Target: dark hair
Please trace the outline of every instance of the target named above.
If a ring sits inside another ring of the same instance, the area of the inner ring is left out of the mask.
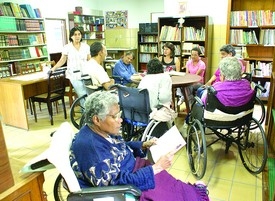
[[[227,44],[223,46],[220,48],[220,51],[223,51],[229,54],[231,53],[233,57],[234,55],[235,57],[236,53],[235,48],[231,45],[229,44]]]
[[[83,35],[83,32],[81,28],[79,27],[75,27],[71,29],[69,35],[69,41],[72,42],[73,42],[73,39],[71,37],[76,33],[74,32],[78,31],[82,34],[80,35]],[[82,41],[82,37],[81,40],[79,41]]]
[[[103,49],[103,44],[100,42],[96,42],[92,43],[90,47],[90,51],[91,57],[97,56],[99,52]]]
[[[161,62],[158,58],[154,58],[150,60],[147,64],[147,74],[154,74],[163,73],[163,66]]]
[[[195,47],[191,49],[191,52],[194,51],[198,52],[198,55],[202,54],[201,53],[200,49],[197,47]]]
[[[169,48],[171,51],[171,57],[172,59],[175,55],[175,48],[174,44],[170,42],[166,42],[163,46],[162,49],[164,49],[164,47]]]

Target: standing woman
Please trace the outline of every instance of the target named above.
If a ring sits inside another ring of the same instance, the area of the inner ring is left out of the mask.
[[[67,65],[66,78],[68,78],[73,86],[78,97],[82,97],[81,96],[86,94],[86,89],[82,81],[81,80],[82,71],[86,63],[91,57],[90,52],[90,48],[88,44],[82,42],[82,32],[79,27],[75,27],[70,30],[69,39],[70,43],[66,44],[63,49],[62,55],[60,59],[56,64],[51,70],[54,71],[58,68],[60,67],[67,62]]]
[[[180,70],[180,60],[176,57],[175,56],[175,46],[170,42],[166,42],[163,46],[163,56],[160,56],[159,59],[163,65],[164,69],[164,71],[168,72],[174,70],[179,72]]]

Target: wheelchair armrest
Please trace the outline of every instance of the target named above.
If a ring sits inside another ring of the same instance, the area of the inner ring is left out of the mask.
[[[199,106],[203,106],[204,104],[201,99],[197,96],[194,97],[194,98],[197,104],[198,102]]]
[[[258,89],[263,93],[267,92],[266,91],[266,87],[265,89],[262,85],[259,84],[256,84],[254,89],[255,89],[256,92]]]
[[[111,77],[116,80],[118,80],[122,81],[123,79],[123,77],[119,76],[112,75]]]
[[[94,198],[98,197],[97,196],[102,198],[102,195],[104,195],[104,197],[109,197],[113,196],[116,194],[123,194],[127,193],[131,194],[136,197],[140,197],[141,193],[141,190],[140,190],[136,187],[132,185],[118,185],[116,186],[110,186],[98,187],[94,187],[82,189],[82,190],[77,192],[73,192],[68,195],[68,201],[73,201],[75,196],[79,196],[83,199],[80,200],[84,200],[85,196],[87,197],[88,196]]]

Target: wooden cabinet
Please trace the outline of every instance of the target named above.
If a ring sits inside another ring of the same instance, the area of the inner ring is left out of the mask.
[[[23,175],[18,172],[23,167],[24,163],[14,159],[9,159],[8,156],[3,133],[1,124],[1,120],[0,123],[0,176],[1,180],[0,187],[0,200],[3,201],[19,200],[26,201],[44,201],[43,188],[44,177],[42,172],[35,173],[31,174],[27,174]]]
[[[18,75],[26,73],[26,72],[41,71],[40,62],[48,60],[48,55],[46,43],[46,39],[44,27],[44,19],[40,18],[22,18],[6,16],[0,16],[0,78],[4,77],[8,77],[14,75]]]
[[[259,1],[253,0],[229,0],[228,12],[227,33],[227,42],[235,46],[237,52],[237,56],[249,61],[251,67],[246,71],[251,72],[255,68],[259,68],[263,70],[252,73],[254,74],[253,80],[260,83],[269,90],[267,93],[263,94],[262,99],[267,101],[269,92],[270,84],[270,79],[271,73],[275,71],[272,65],[275,42],[275,21],[271,19],[275,12],[275,0],[268,0],[263,3]]]
[[[142,71],[146,70],[146,66],[149,61],[150,60],[155,57],[158,57],[159,46],[158,45],[158,24],[156,23],[141,23],[139,24],[138,41],[138,71]]]
[[[176,50],[175,53],[181,60],[181,66],[184,67],[191,54],[191,49],[194,47],[199,47],[202,53],[200,56],[203,57],[206,62],[207,66],[211,66],[211,59],[210,55],[212,40],[211,41],[212,35],[212,23],[210,17],[206,16],[189,16],[191,17],[178,18],[164,17],[160,17],[158,21],[159,47],[162,47],[165,42],[172,42],[174,45]],[[205,77],[207,81],[210,76],[210,68],[206,68],[206,72]],[[159,48],[159,55],[163,55],[162,49],[163,48]]]
[[[85,15],[77,14],[68,14],[69,26],[70,31],[73,27],[81,27],[83,34],[82,38],[90,45],[95,41],[100,41],[104,42],[105,38],[104,31],[105,31],[104,20],[104,16]]]

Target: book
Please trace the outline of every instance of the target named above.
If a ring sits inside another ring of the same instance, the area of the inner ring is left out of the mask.
[[[184,139],[179,131],[176,126],[175,124],[172,128],[171,128],[157,140],[157,144],[150,147],[150,150],[152,158],[154,162],[158,161],[160,157],[169,153],[170,152],[175,153],[181,149],[182,147],[186,145],[186,143]]]

